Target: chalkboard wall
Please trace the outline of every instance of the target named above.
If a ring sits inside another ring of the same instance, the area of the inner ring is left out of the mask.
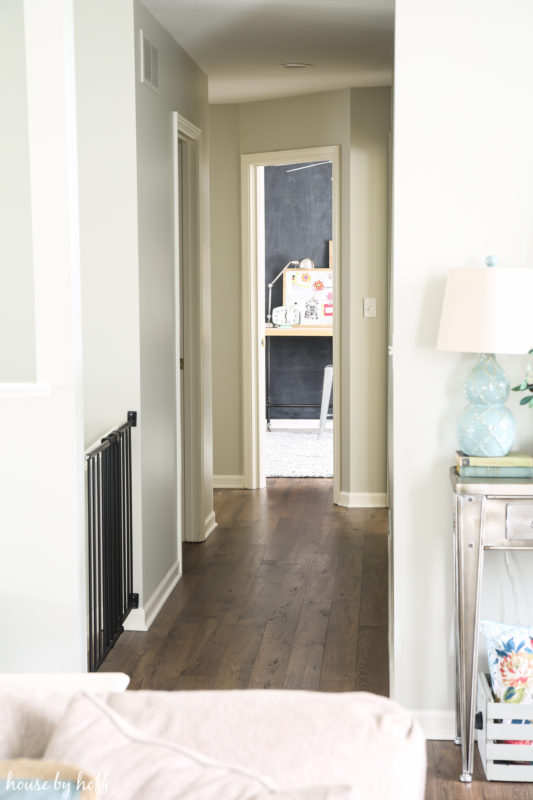
[[[265,308],[268,308],[268,285],[289,261],[310,257],[317,267],[329,267],[329,242],[332,237],[332,168],[330,162],[303,169],[304,164],[298,164],[266,167],[264,172],[265,200]],[[271,353],[271,371],[270,394],[271,402],[284,404],[313,403],[320,404],[324,367],[332,362],[332,340],[328,337],[272,337],[270,341]],[[307,418],[319,419],[320,409],[300,406],[294,408],[271,408],[271,419]],[[283,304],[283,276],[272,289],[272,308]]]

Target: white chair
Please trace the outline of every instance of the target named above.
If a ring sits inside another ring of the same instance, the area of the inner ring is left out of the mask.
[[[325,429],[329,406],[332,392],[333,370],[333,365],[327,365],[324,370],[322,395],[319,428],[319,436],[323,433]]]

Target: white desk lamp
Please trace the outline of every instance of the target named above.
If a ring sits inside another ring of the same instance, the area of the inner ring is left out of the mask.
[[[272,282],[268,284],[269,294],[268,309],[267,320],[264,327],[274,327],[274,326],[271,320],[271,313],[272,291],[272,287],[289,267],[292,266],[298,267],[300,262],[298,261],[289,261],[274,279]]]

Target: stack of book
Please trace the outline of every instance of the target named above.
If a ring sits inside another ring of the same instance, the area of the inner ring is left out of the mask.
[[[497,457],[467,456],[461,451],[456,451],[457,473],[462,477],[517,478],[533,478],[533,456],[524,452],[512,451],[507,456]]]

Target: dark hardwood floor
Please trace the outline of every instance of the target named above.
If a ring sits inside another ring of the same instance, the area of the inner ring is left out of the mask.
[[[332,481],[327,479],[269,479],[266,490],[215,490],[215,510],[218,527],[205,543],[184,545],[182,578],[148,632],[124,632],[100,669],[104,671],[124,671],[131,676],[131,689],[166,689],[291,688],[327,691],[363,690],[388,695],[388,515],[386,510],[348,509],[332,505]],[[460,749],[451,742],[428,742],[428,775],[426,800],[533,800],[533,787],[527,784],[486,783],[477,753],[474,781],[470,786],[459,783]]]
[[[215,490],[215,510],[218,527],[205,543],[184,545],[182,578],[148,633],[124,632],[100,669],[127,671],[133,689],[250,688],[292,688],[329,691],[364,690],[388,694],[387,510],[347,509],[332,505],[332,481],[328,479],[270,479],[266,490]]]

